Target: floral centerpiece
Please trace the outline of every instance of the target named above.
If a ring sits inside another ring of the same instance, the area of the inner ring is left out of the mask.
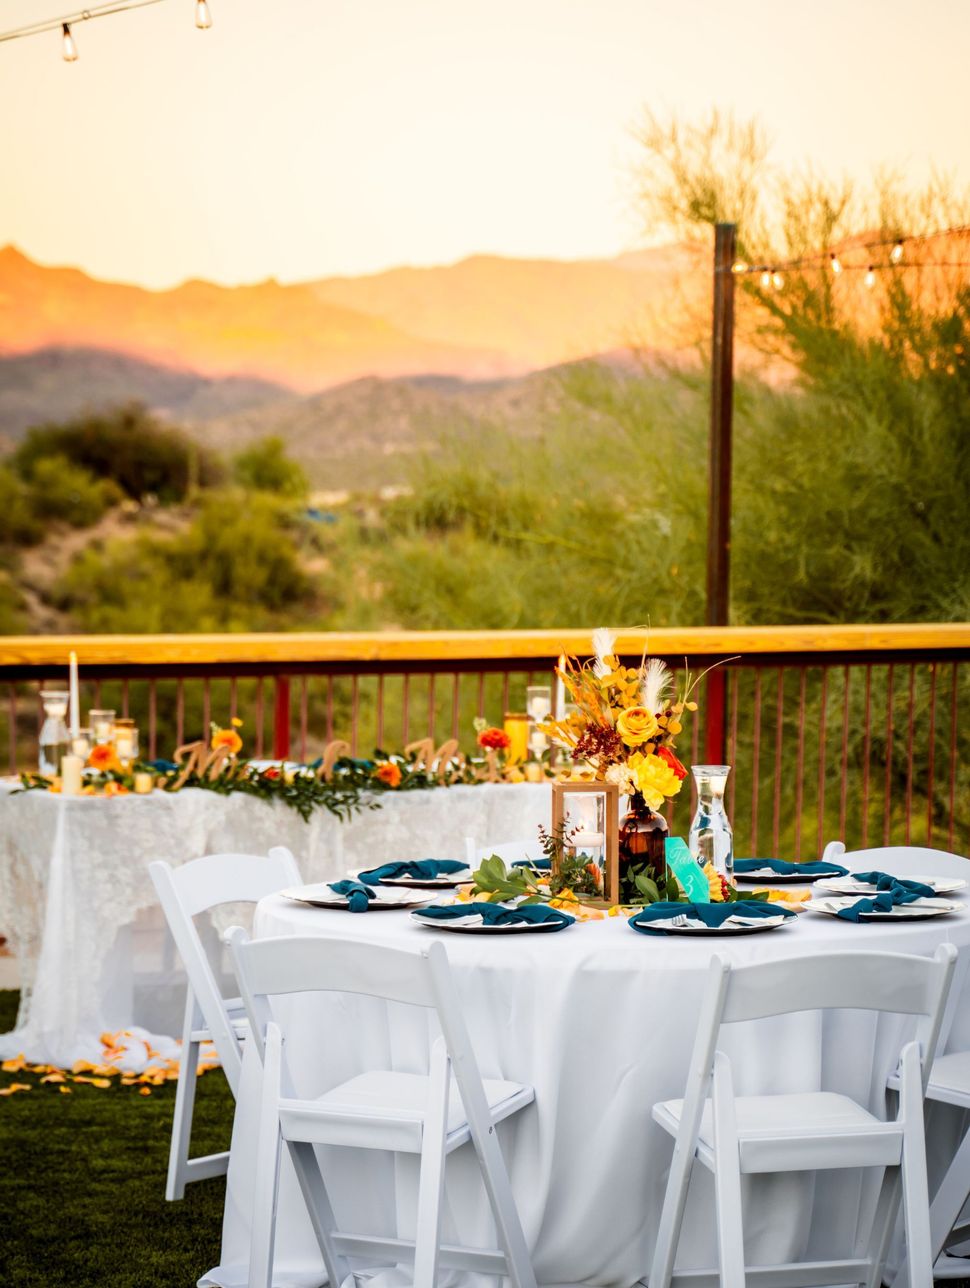
[[[593,634],[594,657],[582,663],[566,655],[556,670],[573,709],[545,722],[541,729],[551,735],[593,779],[615,784],[628,800],[628,808],[619,825],[620,897],[624,903],[667,896],[668,872],[665,860],[666,822],[659,810],[679,793],[688,772],[675,753],[675,739],[682,731],[684,713],[697,711],[697,703],[690,698],[698,681],[685,672],[680,691],[675,690],[673,673],[661,659],[643,657],[638,667],[624,666],[615,652],[615,633],[601,628]]]

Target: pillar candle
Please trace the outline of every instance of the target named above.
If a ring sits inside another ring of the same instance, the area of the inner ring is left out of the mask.
[[[61,766],[61,790],[63,795],[77,796],[81,794],[82,780],[83,759],[78,755],[68,754],[62,757]]]

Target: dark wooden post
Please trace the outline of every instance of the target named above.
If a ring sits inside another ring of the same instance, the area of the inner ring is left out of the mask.
[[[706,621],[711,626],[727,625],[729,621],[733,387],[734,282],[732,269],[736,252],[736,224],[717,224],[715,231],[711,365],[711,394],[706,598]],[[722,668],[710,674],[707,686],[705,756],[710,763],[723,762],[726,752],[726,674]]]
[[[290,681],[288,676],[278,674],[275,678],[274,701],[273,749],[273,759],[286,760],[290,756]]]

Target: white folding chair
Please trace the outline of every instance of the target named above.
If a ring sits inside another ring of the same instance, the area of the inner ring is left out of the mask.
[[[719,1273],[721,1288],[742,1288],[748,1282],[775,1288],[846,1283],[878,1288],[902,1191],[912,1288],[931,1288],[932,1279],[923,1115],[923,1095],[957,955],[953,945],[943,944],[932,958],[851,951],[735,968],[717,956],[712,958],[684,1098],[654,1105],[653,1118],[676,1139],[649,1283],[650,1288],[667,1288],[671,1283],[708,1282]],[[917,1017],[916,1037],[901,1050],[897,1117],[882,1121],[848,1096],[822,1091],[736,1098],[730,1060],[717,1046],[721,1026],[795,1012],[833,1009],[869,1010]],[[851,1258],[749,1268],[745,1267],[740,1177],[746,1174],[869,1167],[884,1169],[871,1229],[860,1232]],[[720,1271],[673,1271],[694,1159],[713,1172]]]
[[[853,851],[847,851],[842,841],[832,841],[825,846],[823,861],[838,863],[852,871],[883,871],[895,876],[930,876],[970,878],[970,860],[962,856],[926,847],[906,846],[892,846]]]
[[[476,869],[482,861],[494,855],[502,859],[508,867],[519,861],[535,862],[545,858],[541,844],[537,839],[513,841],[491,846],[480,846],[475,838],[467,837],[465,840],[467,864],[472,870]]]
[[[166,1200],[182,1199],[188,1182],[227,1173],[228,1151],[189,1159],[190,1141],[199,1056],[202,1044],[210,1041],[215,1045],[224,1074],[235,1097],[238,1092],[241,1070],[241,1041],[248,1027],[241,998],[224,999],[192,918],[221,904],[256,901],[286,886],[300,884],[301,878],[294,856],[285,847],[274,847],[268,855],[224,854],[205,856],[175,868],[163,861],[151,862],[149,870],[170,931],[187,973],[185,1016],[166,1187]]]
[[[482,1080],[465,1025],[443,946],[438,942],[419,952],[317,937],[289,937],[253,941],[238,927],[228,933],[253,1037],[264,1061],[248,1288],[271,1288],[281,1145],[286,1142],[332,1286],[341,1284],[350,1272],[347,1257],[413,1262],[413,1288],[435,1288],[439,1265],[509,1277],[513,1288],[535,1288],[535,1279],[494,1126],[534,1101],[534,1088],[505,1080]],[[312,1099],[297,1099],[285,1057],[286,1034],[274,1019],[272,997],[309,991],[359,994],[435,1010],[443,1036],[432,1045],[428,1076],[383,1070],[363,1073]],[[336,1145],[419,1154],[420,1164],[415,1240],[339,1231],[314,1145]],[[474,1147],[501,1249],[492,1250],[440,1244],[441,1209],[446,1156],[469,1140]]]

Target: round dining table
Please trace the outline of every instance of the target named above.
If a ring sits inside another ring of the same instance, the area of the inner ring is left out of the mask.
[[[636,933],[623,916],[578,923],[554,934],[455,934],[421,925],[400,909],[356,914],[307,906],[275,894],[258,904],[254,924],[255,936],[321,936],[420,951],[435,937],[444,943],[483,1076],[513,1079],[535,1087],[535,1103],[497,1128],[539,1284],[629,1287],[648,1274],[673,1143],[650,1115],[655,1102],[682,1096],[698,1014],[714,952],[736,966],[796,957],[809,975],[816,955],[864,949],[930,955],[941,942],[951,941],[960,952],[944,1031],[948,1050],[970,1046],[970,1005],[965,986],[970,954],[970,911],[936,919],[858,924],[805,911],[780,929],[741,935],[679,937]],[[720,1046],[732,1059],[737,1094],[766,1094],[830,1088],[883,1113],[886,1082],[912,1023],[901,1016],[842,1011],[793,1013],[724,1030]],[[312,1097],[368,1068],[425,1072],[434,1021],[425,1012],[364,997],[306,992],[273,1003],[286,1034],[285,1055],[297,1095]],[[875,1177],[858,1172],[796,1173],[744,1178],[746,1256],[750,1265],[839,1256],[868,1218]],[[413,1235],[417,1182],[417,1158],[335,1148],[320,1154],[340,1227],[362,1233]],[[260,1066],[254,1045],[247,1046],[232,1139],[220,1265],[199,1279],[200,1288],[236,1288],[246,1281]],[[294,1174],[284,1150],[273,1284],[313,1288],[327,1281]],[[474,1158],[464,1148],[448,1158],[444,1238],[495,1246]],[[717,1265],[711,1176],[701,1167],[694,1174],[677,1265],[687,1268]],[[931,1180],[948,1164],[962,1121],[935,1107],[927,1125]]]

